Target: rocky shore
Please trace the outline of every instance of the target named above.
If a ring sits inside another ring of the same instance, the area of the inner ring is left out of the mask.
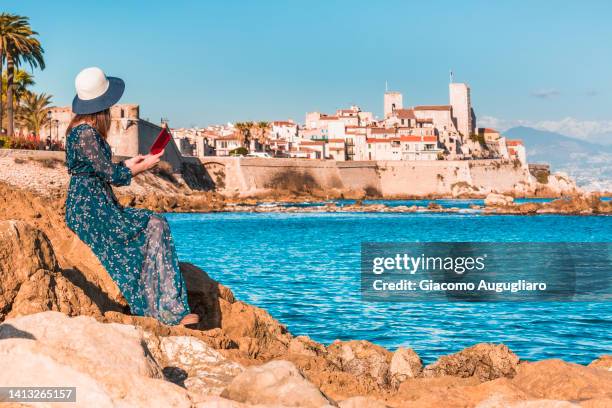
[[[136,176],[130,186],[114,189],[122,205],[146,208],[160,212],[361,212],[389,212],[400,213],[423,212],[462,212],[466,210],[455,207],[443,207],[434,202],[426,206],[389,206],[382,204],[365,204],[362,200],[380,198],[373,192],[363,191],[348,195],[336,190],[311,190],[307,192],[297,189],[273,189],[267,194],[249,198],[226,195],[213,191],[202,191],[180,175],[175,174],[163,163],[156,171]],[[578,190],[566,179],[559,176],[563,186],[550,190],[543,186],[536,190],[538,197],[558,198],[554,201],[545,203],[533,202],[518,204],[514,203],[514,198],[524,197],[520,195],[514,197],[497,194],[475,194],[472,190],[461,191],[450,197],[438,196],[416,197],[395,197],[405,199],[478,198],[485,199],[485,206],[473,206],[468,210],[485,214],[517,214],[524,215],[547,214],[599,215],[612,213],[611,202],[602,201],[596,194],[586,194]],[[62,159],[39,159],[35,157],[0,156],[0,181],[16,188],[25,190],[54,199],[63,200],[69,181]],[[299,204],[305,202],[319,202],[345,198],[355,200],[355,204],[341,206],[331,203],[319,206],[304,206]],[[572,191],[570,195],[559,199],[559,191]]]
[[[18,385],[78,386],[78,406],[243,407],[256,406],[425,407],[603,407],[612,405],[612,356],[598,356],[588,367],[557,360],[526,362],[502,344],[478,344],[424,366],[415,350],[403,347],[393,352],[366,341],[337,341],[329,345],[320,344],[304,336],[295,336],[265,311],[236,299],[230,289],[210,278],[205,272],[190,264],[182,263],[181,270],[187,282],[190,307],[203,318],[197,329],[164,326],[153,319],[131,316],[125,300],[92,253],[63,223],[63,204],[61,199],[50,198],[0,184],[0,316],[0,384]]]

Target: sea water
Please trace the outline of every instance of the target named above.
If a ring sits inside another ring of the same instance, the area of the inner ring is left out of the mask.
[[[505,343],[524,360],[555,358],[585,364],[602,354],[612,353],[612,303],[559,302],[523,303],[371,303],[362,301],[360,295],[360,242],[437,242],[441,241],[524,242],[612,242],[612,217],[548,215],[533,216],[424,213],[207,213],[203,214],[167,214],[180,258],[204,269],[215,279],[232,289],[237,298],[265,309],[281,322],[295,335],[307,335],[317,341],[327,344],[335,340],[365,339],[391,349],[401,346],[414,348],[427,364],[442,355],[451,353],[481,342]]]

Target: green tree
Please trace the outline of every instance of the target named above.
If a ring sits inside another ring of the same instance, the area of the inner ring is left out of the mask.
[[[49,109],[51,106],[51,96],[44,93],[39,94],[28,92],[21,102],[16,117],[19,124],[26,127],[36,135],[39,136],[42,128],[50,125],[48,114]]]
[[[250,122],[237,122],[235,125],[236,129],[239,131],[241,144],[248,149],[250,148],[250,143],[252,134],[252,130],[254,123],[249,121]]]
[[[269,122],[264,121],[261,121],[257,122],[256,127],[258,131],[258,142],[262,145],[266,143],[268,138],[268,131],[270,127],[270,126]]]
[[[27,17],[4,13],[0,13],[0,62],[6,61],[7,79],[7,114],[8,120],[7,133],[10,138],[14,131],[14,112],[15,102],[13,85],[15,81],[15,71],[21,64],[26,63],[33,69],[39,67],[44,70],[45,66],[43,55],[44,51],[39,40],[35,37],[39,34],[31,28]]]
[[[32,75],[26,71],[20,69],[16,69],[14,77],[14,82],[13,86],[14,90],[14,97],[16,106],[18,106],[22,98],[30,92],[28,88],[36,84]],[[2,76],[2,83],[3,89],[5,88],[8,80],[6,73]]]

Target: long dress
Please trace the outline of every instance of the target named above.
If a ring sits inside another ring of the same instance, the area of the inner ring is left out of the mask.
[[[116,283],[129,304],[132,314],[153,317],[166,324],[175,325],[189,312],[186,287],[180,270],[174,245],[168,224],[164,217],[147,210],[121,207],[110,185],[121,186],[129,185],[132,178],[131,170],[122,164],[116,164],[111,161],[111,147],[91,125],[81,124],[72,129],[66,140],[66,165],[71,176],[66,203],[65,219],[67,224],[93,251]]]

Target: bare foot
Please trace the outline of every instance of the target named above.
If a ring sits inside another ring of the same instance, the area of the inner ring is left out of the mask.
[[[187,315],[180,321],[178,325],[181,326],[193,325],[199,323],[199,316],[196,314],[191,313]]]

